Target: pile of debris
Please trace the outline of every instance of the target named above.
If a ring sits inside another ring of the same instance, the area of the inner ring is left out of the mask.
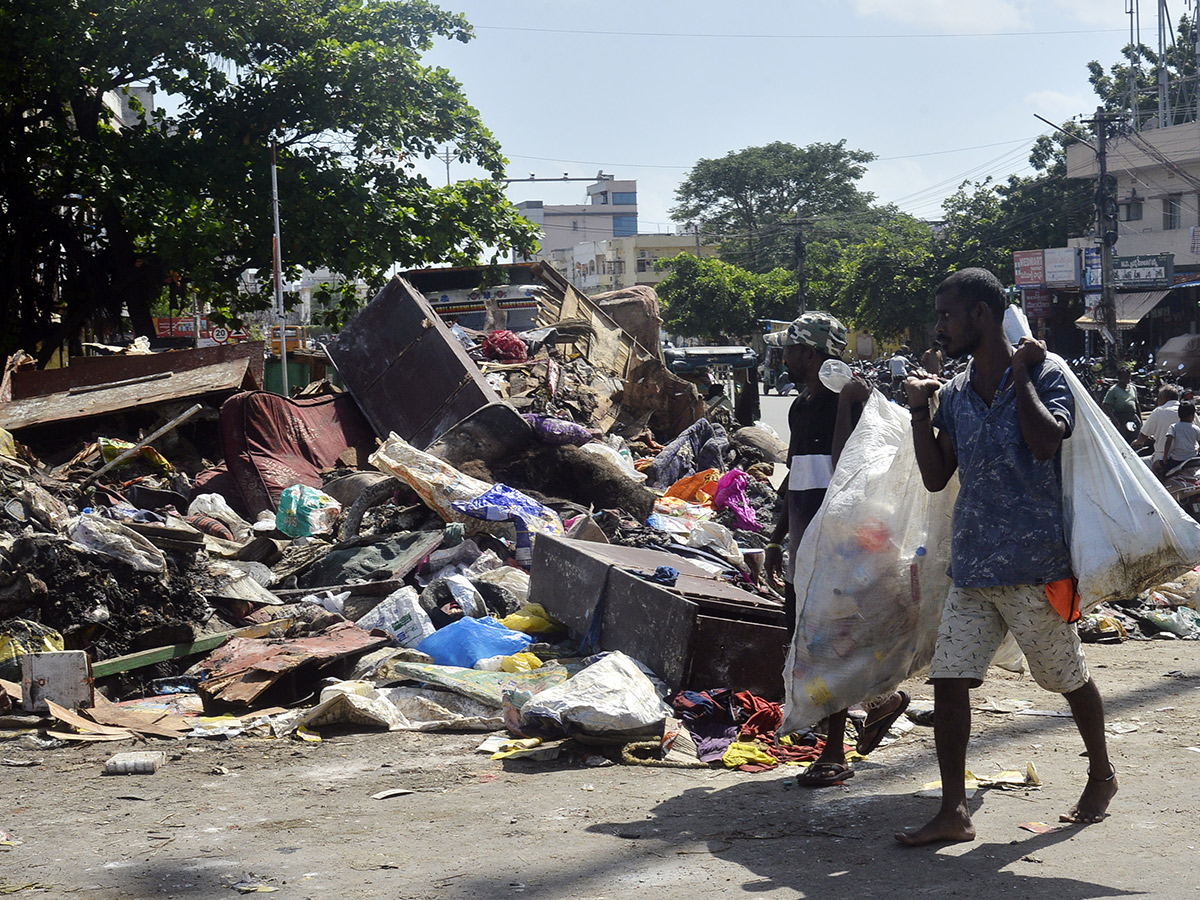
[[[677,718],[694,692],[725,690],[732,728],[782,697],[784,630],[781,598],[761,577],[761,548],[780,511],[774,473],[787,448],[764,426],[735,429],[728,415],[666,369],[657,346],[657,307],[646,293],[607,301],[584,297],[548,268],[540,270],[535,329],[475,331],[442,321],[422,295],[401,278],[393,280],[326,349],[345,391],[323,381],[288,399],[262,390],[262,345],[99,358],[53,372],[34,372],[12,359],[0,402],[0,703],[16,703],[32,714],[11,732],[44,742],[263,733],[309,737],[331,724],[403,729],[506,729],[523,740],[552,741],[583,734],[656,742],[653,756],[692,765],[699,758]]]

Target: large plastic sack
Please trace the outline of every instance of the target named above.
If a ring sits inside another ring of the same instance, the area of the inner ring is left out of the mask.
[[[713,496],[713,506],[718,510],[728,508],[734,513],[737,529],[756,532],[762,530],[762,525],[758,522],[756,512],[747,500],[746,487],[750,479],[744,471],[733,469],[720,478]]]
[[[1131,598],[1144,590],[1179,576],[1200,562],[1200,524],[1185,513],[1140,458],[1135,453],[1062,358],[1052,354],[1048,358],[1061,368],[1075,400],[1075,426],[1070,438],[1063,442],[1062,459],[1064,514],[1072,563],[1084,613],[1105,602]]]
[[[295,484],[282,491],[276,517],[276,529],[291,537],[309,537],[332,532],[342,506],[333,498],[321,491],[304,484]]]
[[[950,521],[958,486],[956,475],[942,492],[930,493],[922,482],[913,447],[909,413],[874,391],[842,453],[824,501],[798,547],[794,580],[798,621],[786,665],[783,733],[811,726],[829,714],[892,691],[898,683],[928,667],[949,585]]]
[[[465,617],[449,624],[425,638],[417,645],[416,649],[429,655],[437,665],[472,668],[478,660],[499,655],[509,655],[523,651],[532,641],[531,636],[508,629],[492,616],[480,618]]]
[[[629,736],[661,731],[662,721],[673,712],[663,701],[653,684],[632,659],[619,651],[613,651],[559,685],[543,691],[525,702],[520,709],[521,730],[538,734],[587,734],[599,736]]]
[[[419,643],[435,631],[429,616],[419,601],[419,596],[414,588],[405,586],[389,595],[366,614],[354,623],[360,627],[369,630],[377,628],[386,632],[401,646],[408,648],[416,647]]]
[[[444,461],[411,446],[393,432],[386,443],[370,456],[368,461],[382,472],[396,477],[410,486],[427,506],[439,514],[445,521],[463,523],[467,534],[486,532],[511,539],[515,534],[510,523],[489,523],[462,513],[453,507],[453,501],[471,501],[486,493],[492,485],[464,474]]]
[[[452,502],[451,506],[459,512],[472,517],[493,522],[512,522],[516,535],[516,560],[527,567],[532,561],[532,532],[563,537],[565,532],[562,522],[557,513],[523,493],[504,484],[496,484],[479,496],[469,500]]]
[[[164,554],[145,537],[118,522],[95,514],[85,513],[72,520],[68,525],[67,534],[72,541],[92,551],[127,563],[137,571],[151,573],[163,576],[166,572],[166,562]]]
[[[748,569],[744,555],[729,529],[716,522],[697,522],[687,537],[687,545],[696,548],[706,548],[714,552],[742,570]]]

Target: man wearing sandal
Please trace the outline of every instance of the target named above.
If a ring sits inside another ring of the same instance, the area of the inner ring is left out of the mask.
[[[764,555],[767,578],[775,582],[783,574],[786,624],[790,635],[796,626],[796,595],[792,584],[797,546],[824,499],[838,457],[856,423],[871,387],[856,377],[837,394],[825,387],[818,376],[821,365],[828,359],[840,357],[847,344],[847,332],[842,323],[826,312],[805,312],[785,330],[766,336],[769,346],[782,347],[787,374],[799,392],[789,412],[790,441],[788,486],[785,503]],[[845,754],[846,709],[826,718],[826,740],[821,755],[796,778],[797,785],[819,787],[839,784],[855,774]],[[857,749],[863,756],[875,748],[908,705],[908,694],[893,693],[868,706],[868,719],[861,732]],[[788,572],[783,572],[782,541],[787,537],[790,549]]]
[[[1102,821],[1118,786],[1105,741],[1103,703],[1086,666],[1074,621],[1079,616],[1068,550],[1064,538],[1060,452],[1074,425],[1074,401],[1064,378],[1040,342],[1024,337],[1015,352],[1002,330],[1007,299],[1001,282],[986,269],[961,269],[941,283],[935,294],[938,338],[948,357],[973,357],[967,370],[943,386],[935,379],[910,377],[907,382],[915,450],[924,483],[931,492],[943,489],[957,469],[961,486],[953,513],[950,572],[952,585],[942,618],[929,677],[935,693],[935,741],[942,784],[942,805],[932,820],[917,830],[896,833],[896,840],[909,846],[974,840],[976,834],[965,795],[966,752],[970,733],[969,689],[979,686],[1006,631],[1012,631],[1039,686],[1065,695],[1089,757],[1088,779],[1079,801],[1059,819],[1080,825]],[[939,406],[931,417],[929,403],[936,392]]]

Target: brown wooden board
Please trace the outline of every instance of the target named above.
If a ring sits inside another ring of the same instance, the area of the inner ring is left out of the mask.
[[[12,373],[12,400],[18,400],[38,396],[44,396],[83,388],[103,386],[166,373],[179,373],[236,360],[246,360],[255,387],[262,384],[264,366],[263,343],[259,341],[171,352],[117,356],[73,357],[67,367],[41,370],[17,370]]]
[[[255,387],[248,360],[243,358],[223,361],[197,368],[175,372],[166,372],[118,381],[111,386],[72,390],[0,403],[0,426],[12,431],[38,425],[67,421],[152,406],[161,403],[220,394],[228,394]],[[172,356],[176,354],[155,354],[161,356]]]
[[[326,348],[348,391],[352,394],[379,437],[386,439],[392,432],[422,450],[437,437],[483,405],[500,401],[451,331],[433,311],[426,300],[404,280],[396,276]]]

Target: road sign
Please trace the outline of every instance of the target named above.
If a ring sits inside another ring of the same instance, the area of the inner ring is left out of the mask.
[[[213,328],[211,332],[211,336],[212,340],[219,344],[223,344],[228,342],[230,335],[228,328],[218,326]]]

